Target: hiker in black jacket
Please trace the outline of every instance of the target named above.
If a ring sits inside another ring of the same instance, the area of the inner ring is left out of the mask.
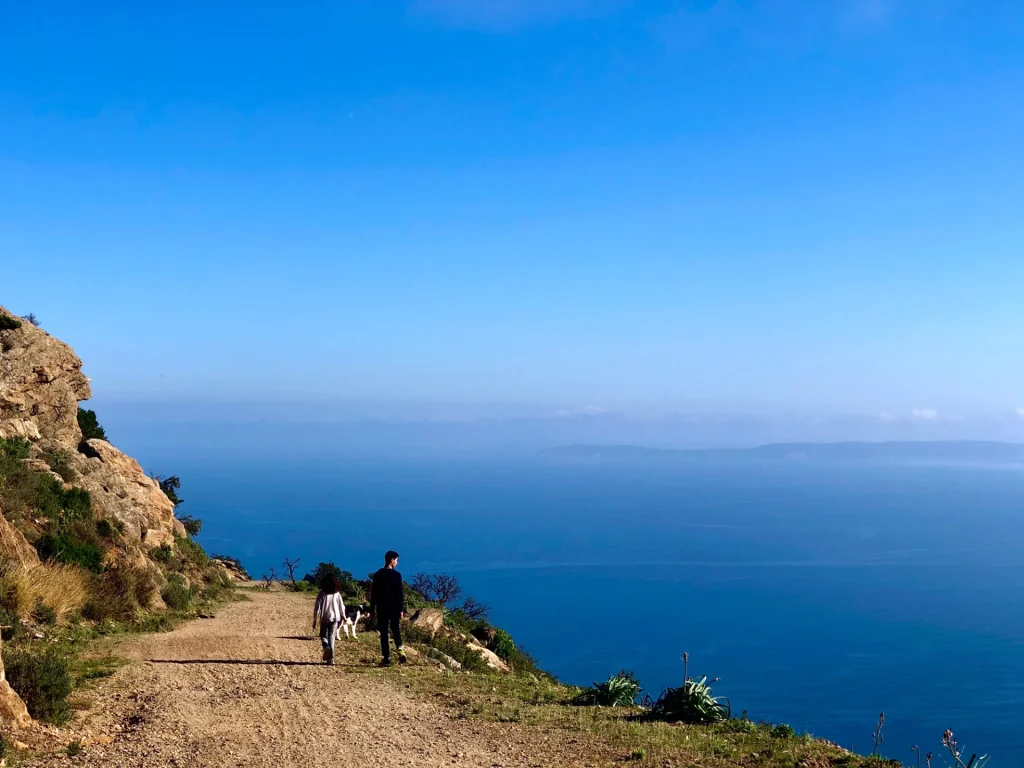
[[[370,597],[370,613],[376,620],[380,635],[383,659],[380,666],[385,667],[390,666],[389,629],[393,635],[400,665],[406,663],[407,659],[402,643],[400,631],[400,619],[405,617],[405,608],[403,582],[401,575],[396,569],[399,555],[396,551],[388,551],[385,555],[385,566],[377,571],[372,578]]]

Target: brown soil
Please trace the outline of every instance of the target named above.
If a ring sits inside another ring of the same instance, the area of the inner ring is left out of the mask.
[[[161,766],[273,768],[288,766],[347,768],[355,766],[583,766],[609,763],[566,732],[513,723],[500,724],[453,717],[446,708],[405,690],[405,668],[369,672],[373,637],[350,645],[332,669],[319,664],[320,644],[311,635],[311,602],[291,592],[251,592],[251,600],[222,607],[214,619],[194,621],[171,633],[134,637],[118,642],[112,651],[131,662],[88,694],[91,704],[58,737],[65,743],[80,738],[86,747],[74,759],[58,753],[24,760],[29,766]]]

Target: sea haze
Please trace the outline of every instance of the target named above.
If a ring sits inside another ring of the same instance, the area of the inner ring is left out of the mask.
[[[714,690],[730,697],[736,714],[780,722],[864,752],[878,711],[886,711],[886,755],[908,761],[913,743],[937,751],[942,730],[952,727],[969,750],[992,753],[1008,766],[1024,747],[1017,705],[1024,697],[1024,474],[1018,462],[984,463],[797,460],[708,453],[679,463],[554,462],[542,457],[502,460],[360,460],[287,454],[290,436],[274,457],[209,452],[200,456],[183,446],[140,444],[137,449],[145,466],[182,476],[183,511],[205,520],[201,540],[208,549],[238,555],[256,576],[285,557],[301,557],[303,566],[330,559],[359,576],[375,568],[387,547],[400,550],[402,572],[445,571],[458,576],[468,592],[494,608],[492,616],[548,669],[566,682],[587,684],[624,668],[634,670],[651,695],[682,679],[681,652],[691,653],[691,672],[722,678]]]

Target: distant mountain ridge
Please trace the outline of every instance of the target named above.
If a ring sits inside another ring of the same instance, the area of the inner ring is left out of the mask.
[[[562,463],[672,464],[713,458],[732,459],[807,461],[960,462],[967,463],[1024,463],[1024,444],[988,441],[893,441],[889,442],[776,443],[750,448],[698,449],[664,449],[627,445],[568,445],[549,448],[540,453],[541,459]]]

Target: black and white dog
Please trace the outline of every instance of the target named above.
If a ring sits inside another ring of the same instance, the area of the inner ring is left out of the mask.
[[[363,615],[369,611],[366,605],[346,605],[344,619],[339,625],[336,631],[335,639],[340,639],[341,632],[343,631],[348,639],[350,628],[352,640],[356,638],[356,633],[357,625]]]

